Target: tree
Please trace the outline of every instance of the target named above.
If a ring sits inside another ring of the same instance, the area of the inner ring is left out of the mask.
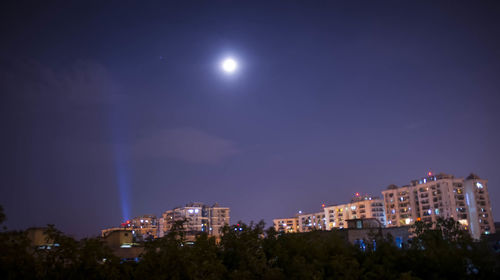
[[[415,223],[414,227],[415,236],[413,240],[411,249],[408,251],[406,259],[413,264],[417,269],[417,275],[422,278],[431,279],[453,278],[454,279],[488,279],[495,276],[493,275],[498,272],[498,262],[494,263],[496,258],[490,248],[483,242],[474,241],[471,237],[468,231],[464,230],[458,222],[450,218],[446,219],[439,218],[434,224],[419,222]]]
[[[0,225],[6,220],[6,216],[4,212],[3,206],[1,204],[0,207]]]

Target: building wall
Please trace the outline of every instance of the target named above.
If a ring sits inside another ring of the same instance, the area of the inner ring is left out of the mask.
[[[127,223],[126,228],[132,228],[136,236],[140,236],[144,240],[150,237],[157,238],[158,236],[158,221],[155,215],[145,215],[139,216],[134,218]]]
[[[386,223],[383,199],[366,196],[357,198],[355,197],[350,203],[330,206],[324,207],[325,223],[326,229],[329,230],[336,228],[347,228],[348,226],[346,220],[353,219],[365,219],[376,218],[384,227]]]
[[[298,231],[301,232],[308,232],[314,230],[326,230],[326,220],[324,211],[319,212],[306,214],[301,214],[297,215]]]
[[[26,231],[27,237],[30,241],[31,247],[49,246],[53,245],[54,241],[48,238],[47,234],[44,232],[48,229],[47,228],[39,227],[35,227],[31,228],[28,228]]]
[[[314,230],[330,230],[338,228],[347,228],[348,226],[346,220],[353,219],[367,219],[374,218],[378,220],[383,227],[386,221],[383,200],[375,197],[367,196],[361,196],[357,195],[352,199],[350,203],[328,206],[323,206],[322,211],[313,213],[299,213],[293,218],[288,218],[274,219],[273,222],[275,230],[279,232],[308,232]]]
[[[218,207],[211,207],[209,210],[209,234],[217,237],[221,235],[222,231],[222,228],[226,225],[230,225],[230,209],[226,207],[220,207],[216,206]]]
[[[120,248],[124,245],[129,245],[131,248],[131,246],[133,242],[133,235],[131,230],[127,229],[117,229],[113,230],[107,231],[103,237],[104,242],[111,248],[113,249]]]
[[[388,235],[392,236],[392,239],[396,246],[400,248],[407,244],[411,235],[409,226],[401,226],[403,227],[381,228],[363,228],[359,229],[357,228],[353,228],[343,229],[346,233],[346,240],[352,244],[360,244],[362,240],[364,244],[373,241],[374,236],[378,234],[386,238]]]
[[[293,218],[273,219],[273,224],[276,231],[278,232],[293,233],[298,232],[298,217]]]
[[[417,180],[413,180],[410,185],[399,187],[392,185],[382,192],[385,202],[385,208],[387,219],[387,227],[393,227],[410,225],[419,220],[426,222],[435,222],[439,217],[446,218],[452,218],[460,222],[465,228],[469,230],[474,238],[478,239],[481,234],[489,234],[495,232],[490,201],[487,189],[487,180],[482,180],[474,174],[466,178],[456,178],[451,175],[441,173],[436,175],[429,174],[429,176]]]
[[[162,237],[168,233],[178,222],[183,222],[182,229],[187,235],[193,235],[204,232],[212,236],[217,237],[221,235],[221,231],[224,226],[230,224],[230,209],[226,207],[221,207],[217,204],[211,207],[201,203],[190,203],[183,207],[179,207],[165,211],[159,223],[160,225],[159,236]]]

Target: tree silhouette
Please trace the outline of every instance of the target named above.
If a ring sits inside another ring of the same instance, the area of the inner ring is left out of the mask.
[[[214,279],[498,279],[500,258],[484,241],[474,241],[467,232],[462,229],[459,223],[451,219],[439,219],[433,224],[416,223],[412,229],[414,236],[410,245],[402,248],[396,247],[392,236],[375,232],[367,237],[362,248],[358,245],[348,243],[341,231],[315,231],[304,233],[280,233],[271,228],[266,230],[263,222],[246,224],[242,223],[224,227],[219,241],[204,233],[198,234],[194,243],[187,240],[183,222],[176,223],[165,237],[143,242],[145,249],[137,263],[118,259],[99,238],[89,238],[77,240],[65,235],[51,224],[45,229],[46,241],[51,247],[34,248],[24,231],[0,231],[0,274],[3,279]]]

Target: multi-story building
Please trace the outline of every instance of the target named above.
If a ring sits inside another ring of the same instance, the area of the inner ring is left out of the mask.
[[[219,237],[221,233],[222,228],[230,223],[230,210],[226,207],[221,207],[217,204],[210,206],[200,203],[190,203],[183,207],[177,207],[171,210],[165,211],[160,219],[159,238],[164,236],[177,225],[181,225],[183,226],[179,229],[187,234],[185,235],[192,237],[199,233],[204,232],[212,236]]]
[[[320,212],[305,214],[300,213],[297,215],[298,223],[298,231],[301,232],[306,232],[314,230],[326,230],[325,218],[325,214],[323,210]]]
[[[298,217],[294,217],[292,218],[274,219],[273,222],[275,230],[279,232],[292,233],[298,232]]]
[[[385,214],[383,203],[383,200],[377,197],[373,197],[368,195],[361,196],[357,192],[356,194],[350,203],[337,205],[328,206],[324,207],[325,225],[325,229],[330,230],[336,228],[348,228],[347,220],[356,219],[367,219],[374,218],[378,220],[383,227],[386,223]]]
[[[134,235],[138,236],[142,236],[143,240],[151,237],[154,238],[158,238],[158,223],[156,215],[143,215],[134,218],[127,222],[124,227],[132,229],[134,233]]]
[[[126,221],[122,223],[120,227],[107,228],[100,231],[103,238],[116,231],[122,232],[125,231],[130,232],[130,236],[135,242],[139,242],[158,237],[158,221],[155,215],[142,215]]]
[[[276,231],[289,233],[294,232],[306,232],[314,230],[330,230],[336,228],[348,228],[347,220],[354,219],[367,219],[374,218],[379,221],[383,228],[385,225],[385,213],[382,199],[376,197],[372,197],[367,195],[361,197],[358,192],[352,199],[350,203],[328,206],[323,205],[323,211],[315,213],[303,214],[300,211],[294,218],[274,219],[273,221]]]
[[[460,222],[465,229],[469,230],[471,234],[474,238],[479,239],[482,234],[489,234],[495,232],[491,206],[487,188],[487,180],[481,179],[473,173],[466,178],[456,178],[452,175],[440,173],[434,176],[430,171],[427,176],[420,179],[411,181],[411,184],[400,187],[392,185],[382,192],[385,202],[385,210],[387,218],[387,226],[391,227],[409,225],[413,224],[416,221],[435,222],[438,217],[447,218],[452,218]]]

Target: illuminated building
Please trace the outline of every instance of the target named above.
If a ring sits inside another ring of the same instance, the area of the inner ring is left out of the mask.
[[[143,240],[150,238],[158,238],[158,223],[157,219],[155,215],[143,215],[134,218],[127,222],[122,224],[122,227],[129,229],[132,229],[134,236],[141,236]]]
[[[293,218],[273,219],[274,229],[279,232],[291,233],[298,232],[308,232],[314,230],[326,230],[325,221],[325,215],[323,211],[321,212],[305,214],[301,212],[294,217]]]
[[[306,232],[314,230],[324,230],[326,229],[325,222],[325,215],[323,211],[314,213],[306,214],[302,214],[302,213],[297,215],[298,223],[298,231],[301,232]]]
[[[182,223],[181,231],[185,232],[188,237],[194,237],[196,234],[205,232],[211,236],[219,237],[224,226],[230,224],[230,209],[226,207],[220,207],[217,203],[213,206],[209,206],[202,203],[190,203],[183,207],[178,207],[164,212],[160,220],[159,237],[163,237],[178,224]]]
[[[385,225],[385,213],[383,204],[383,200],[376,197],[372,197],[367,195],[361,197],[358,192],[356,194],[350,203],[328,206],[322,205],[323,209],[320,212],[304,214],[300,212],[297,214],[295,218],[277,219],[273,219],[274,227],[278,232],[285,232],[289,233],[294,232],[306,232],[314,230],[331,230],[337,228],[348,228],[347,220],[354,219],[369,219],[373,218],[377,220],[383,228]]]
[[[144,241],[148,239],[157,238],[158,236],[158,221],[155,215],[142,215],[129,220],[122,223],[120,227],[109,228],[101,230],[101,236],[105,237],[116,231],[117,232],[121,232],[125,231],[130,232],[130,235],[134,240],[136,242]]]
[[[426,222],[435,222],[438,217],[447,218],[452,218],[460,222],[464,228],[469,230],[473,238],[479,239],[482,234],[489,234],[495,232],[490,201],[487,186],[487,180],[481,179],[476,175],[472,174],[465,178],[456,178],[452,175],[442,173],[433,175],[430,171],[426,177],[416,180],[411,181],[410,185],[399,187],[392,185],[382,192],[385,202],[385,208],[387,219],[387,226],[392,227],[410,225],[419,220]]]
[[[386,225],[385,213],[383,204],[383,200],[377,197],[372,197],[368,195],[361,196],[357,192],[350,203],[330,206],[325,206],[324,209],[326,229],[329,230],[336,228],[348,228],[347,220],[354,219],[369,219],[373,218],[379,221],[382,226]]]
[[[274,228],[279,232],[293,233],[298,232],[298,217],[293,217],[295,218],[273,219]]]

